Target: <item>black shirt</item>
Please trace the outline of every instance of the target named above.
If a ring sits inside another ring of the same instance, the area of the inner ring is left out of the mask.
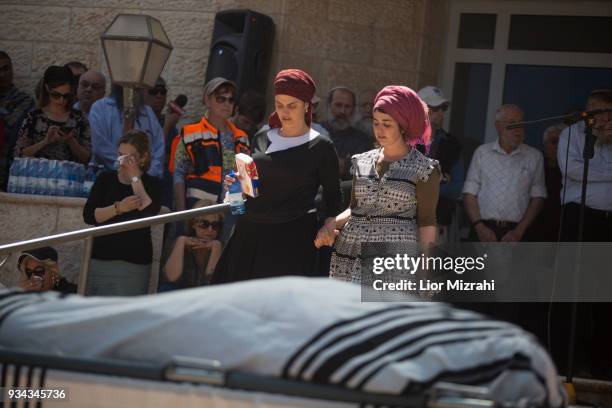
[[[101,173],[95,181],[83,211],[84,222],[91,225],[105,225],[158,215],[161,207],[161,186],[159,180],[155,177],[143,174],[141,179],[145,189],[152,201],[150,205],[142,210],[134,210],[114,217],[101,224],[95,221],[95,209],[113,205],[114,203],[134,194],[132,186],[123,184],[118,179],[117,171]],[[152,244],[150,228],[143,228],[94,238],[92,253],[92,258],[107,260],[121,260],[137,264],[148,264],[152,262]]]
[[[343,130],[334,130],[329,123],[325,122],[321,124],[329,131],[331,140],[333,143],[339,158],[342,160],[340,172],[340,176],[342,180],[352,180],[352,176],[350,173],[351,161],[352,155],[363,153],[372,149],[373,145],[371,138],[365,133],[358,129],[351,126]]]
[[[255,137],[252,147],[252,156],[255,162],[259,177],[259,197],[247,200],[245,217],[254,222],[277,223],[292,221],[307,214],[311,210],[315,208],[314,200],[321,185],[329,214],[337,215],[342,209],[342,203],[339,185],[339,176],[338,159],[332,142],[327,138],[321,135],[302,145],[268,154],[265,153],[270,143],[266,133],[261,133]]]

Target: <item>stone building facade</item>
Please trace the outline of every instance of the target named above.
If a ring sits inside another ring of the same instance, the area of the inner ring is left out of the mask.
[[[91,67],[107,72],[98,36],[118,13],[143,13],[158,18],[162,23],[174,47],[163,74],[169,85],[171,98],[181,92],[189,97],[187,120],[201,115],[201,93],[205,75],[215,13],[221,10],[246,8],[269,15],[275,21],[276,29],[268,90],[271,97],[271,80],[278,70],[291,67],[300,68],[312,74],[318,85],[318,95],[324,97],[328,89],[337,85],[346,85],[358,91],[371,88],[378,89],[387,84],[404,84],[415,88],[437,82],[441,66],[448,4],[448,0],[0,0],[0,48],[10,54],[14,61],[16,85],[32,94],[35,85],[48,65],[65,63],[71,60],[79,60]]]

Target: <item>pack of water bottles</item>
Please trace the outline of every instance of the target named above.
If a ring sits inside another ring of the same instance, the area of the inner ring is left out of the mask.
[[[103,170],[103,166],[98,166],[91,163],[85,166],[75,162],[51,160],[28,157],[21,157],[15,159],[10,168],[8,187],[8,193],[61,196],[70,197],[87,197],[89,193],[97,175]]]

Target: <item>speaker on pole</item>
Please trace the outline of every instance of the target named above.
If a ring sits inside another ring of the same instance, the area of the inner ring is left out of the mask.
[[[249,10],[228,10],[216,13],[206,76],[206,82],[215,77],[221,76],[234,81],[238,87],[238,95],[247,90],[254,90],[260,93],[265,94],[270,64],[274,34],[274,22],[269,16]]]

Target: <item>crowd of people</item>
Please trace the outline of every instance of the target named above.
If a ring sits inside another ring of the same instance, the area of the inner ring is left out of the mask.
[[[0,187],[5,190],[10,166],[15,157],[33,157],[103,165],[106,171],[97,177],[82,213],[85,224],[103,225],[156,215],[162,205],[176,211],[222,203],[228,187],[242,177],[234,174],[236,153],[251,155],[259,173],[259,198],[246,197],[246,215],[221,214],[202,216],[166,229],[159,291],[285,275],[324,276],[356,283],[361,281],[362,242],[415,244],[419,252],[450,239],[451,225],[468,224],[470,232],[460,239],[477,242],[501,242],[612,241],[612,112],[596,114],[592,130],[596,140],[588,174],[584,230],[579,237],[579,224],[585,132],[584,120],[573,124],[554,124],[543,133],[543,151],[524,143],[524,127],[508,128],[526,119],[522,107],[508,103],[499,107],[495,116],[496,139],[467,154],[464,140],[444,130],[444,115],[452,103],[437,86],[426,86],[417,92],[405,86],[391,85],[379,90],[356,91],[344,86],[333,87],[324,99],[318,98],[315,80],[299,69],[282,70],[275,78],[272,115],[266,119],[266,98],[252,91],[238,92],[235,82],[218,76],[205,84],[202,95],[203,115],[197,122],[180,125],[181,113],[167,105],[168,85],[161,77],[151,89],[135,91],[132,114],[124,114],[124,88],[111,83],[109,96],[104,75],[76,61],[46,68],[33,99],[14,85],[11,56],[0,50]],[[88,295],[137,295],[149,292],[152,257],[151,229],[146,228],[95,238],[86,289]],[[75,286],[59,276],[55,249],[24,252],[18,263],[25,289],[74,291]],[[604,88],[592,90],[583,110],[612,109],[612,89]]]

